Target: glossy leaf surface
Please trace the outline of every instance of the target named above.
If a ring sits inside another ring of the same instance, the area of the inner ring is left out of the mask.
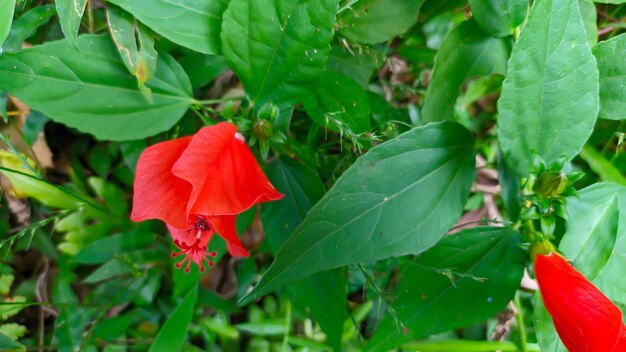
[[[579,153],[592,131],[598,111],[598,70],[589,46],[577,1],[561,0],[547,0],[534,3],[529,19],[513,49],[498,105],[498,137],[507,163],[518,175],[523,176],[536,168],[537,159],[541,159],[546,165],[569,160]]]
[[[224,16],[222,35],[223,51],[226,62],[242,82],[250,99],[259,105],[269,101],[279,104],[286,102],[298,102],[307,97],[319,81],[329,54],[338,0],[312,0],[308,1],[288,0],[283,1],[263,0],[232,0]]]
[[[189,81],[181,67],[169,55],[164,55],[159,59],[155,76],[147,85],[153,91],[153,104],[148,104],[138,87],[135,79],[127,70],[110,38],[106,36],[90,36],[84,35],[79,38],[76,51],[63,41],[52,42],[26,50],[0,55],[0,88],[18,97],[33,109],[40,111],[56,121],[92,134],[100,139],[123,140],[143,138],[168,129],[182,117],[192,101]]]
[[[464,127],[455,123],[448,122],[418,127],[372,149],[353,164],[337,181],[333,187],[312,209],[276,255],[276,259],[257,285],[242,301],[249,302],[287,283],[299,280],[314,273],[356,263],[409,254],[418,254],[433,246],[459,218],[474,178],[474,139]]]

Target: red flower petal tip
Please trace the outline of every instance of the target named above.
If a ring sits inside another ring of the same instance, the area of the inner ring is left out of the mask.
[[[558,334],[563,342],[570,352],[626,352],[626,328],[622,322],[622,313],[617,306],[561,256],[552,253],[547,255],[540,254],[536,256],[535,267],[536,275],[542,297],[546,308],[552,317]]]
[[[203,128],[193,136],[180,138],[156,144],[146,149],[138,160],[134,187],[133,206],[131,217],[132,221],[142,221],[148,219],[160,219],[166,223],[175,243],[180,250],[172,254],[173,257],[185,256],[176,266],[189,270],[190,263],[197,263],[203,272],[205,263],[212,267],[215,253],[208,251],[208,243],[213,235],[217,233],[226,240],[229,253],[234,256],[248,256],[249,254],[237,237],[235,226],[236,216],[256,204],[280,199],[284,196],[274,188],[264,174],[242,136],[232,124],[223,122],[215,125]]]

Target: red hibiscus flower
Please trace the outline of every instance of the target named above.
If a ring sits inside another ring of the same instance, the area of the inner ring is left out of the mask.
[[[142,221],[148,219],[160,219],[166,223],[175,243],[181,250],[172,254],[173,257],[184,256],[176,265],[180,268],[184,263],[188,272],[191,262],[195,262],[204,271],[203,261],[213,266],[211,259],[217,253],[208,250],[208,244],[215,232],[226,240],[229,253],[234,256],[249,256],[248,251],[243,247],[236,234],[235,221],[237,215],[258,203],[277,200],[283,197],[270,183],[257,163],[252,153],[234,125],[225,122],[203,128],[193,136],[185,137],[156,144],[146,149],[141,155],[137,164],[131,220]]]
[[[563,342],[570,352],[621,352],[626,351],[626,328],[622,321],[622,313],[618,307],[562,257],[555,253],[546,255],[538,254],[535,263],[536,275],[542,297],[546,308],[552,317],[557,331]]]

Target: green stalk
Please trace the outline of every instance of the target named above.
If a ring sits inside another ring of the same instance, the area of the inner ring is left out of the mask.
[[[447,352],[451,351],[460,352],[493,352],[497,351],[508,352],[523,352],[513,342],[505,341],[482,341],[460,340],[442,340],[438,341],[418,341],[409,343],[402,346],[400,350],[405,351],[434,352]],[[536,344],[526,344],[526,352],[540,352],[539,346]]]

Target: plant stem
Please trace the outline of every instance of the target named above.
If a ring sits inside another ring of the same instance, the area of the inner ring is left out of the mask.
[[[281,351],[288,351],[288,340],[290,335],[291,317],[291,302],[287,301],[287,307],[285,327],[285,332],[282,344]]]
[[[519,297],[517,293],[514,299],[514,304],[516,308],[517,312],[516,317],[517,329],[518,327],[519,343],[521,348],[521,352],[528,352],[526,333],[523,316],[522,306]]]

